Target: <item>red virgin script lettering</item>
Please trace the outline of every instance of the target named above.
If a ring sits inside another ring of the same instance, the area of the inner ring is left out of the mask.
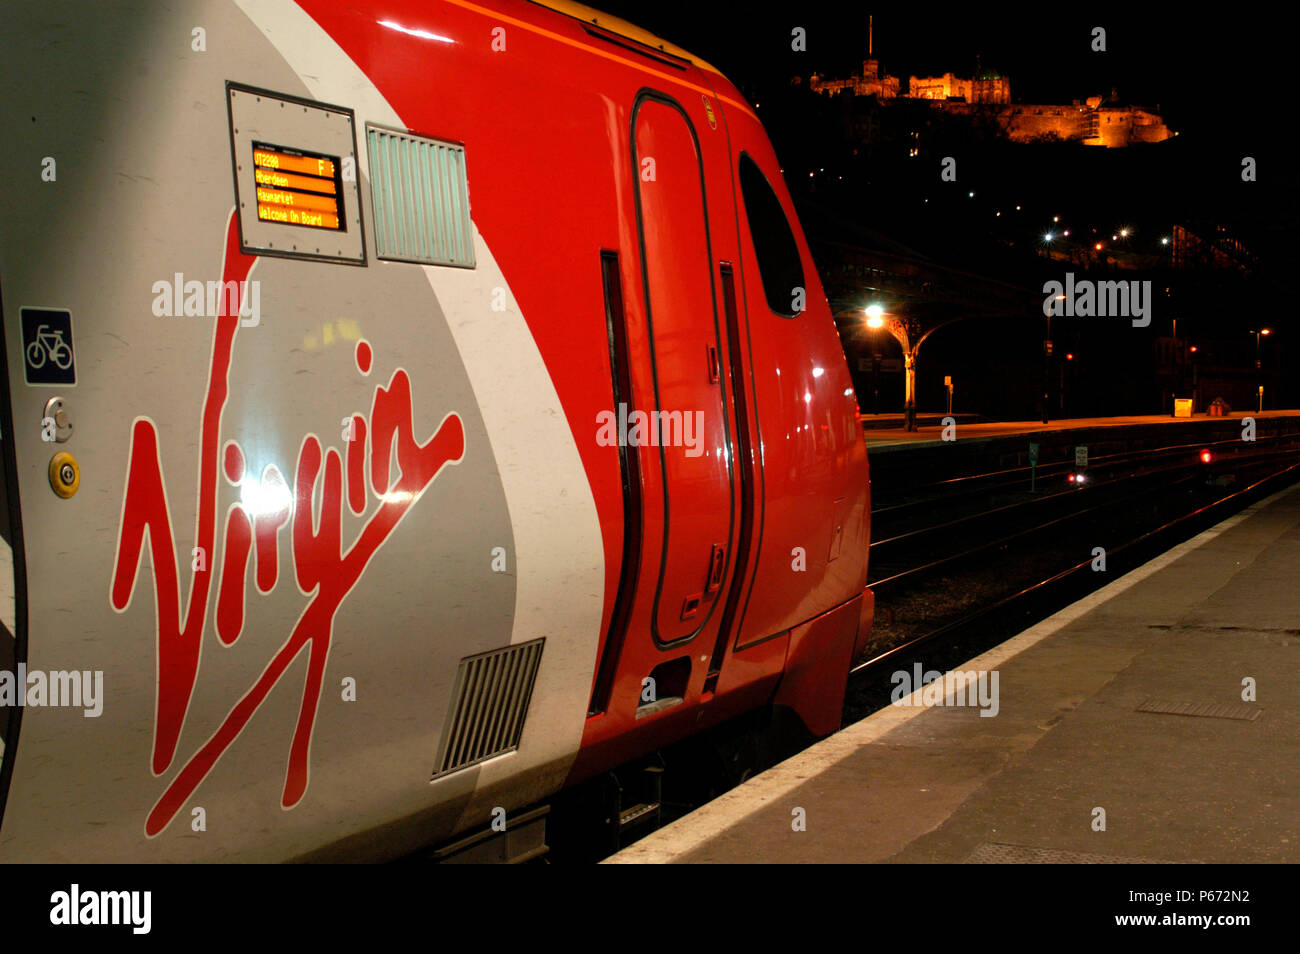
[[[339,453],[308,434],[300,444],[292,495],[273,465],[262,473],[259,504],[251,515],[243,504],[233,505],[226,522],[216,609],[216,635],[226,646],[236,642],[243,627],[249,553],[255,554],[257,590],[268,594],[277,583],[279,530],[290,521],[292,557],[297,584],[311,599],[287,639],[207,741],[189,757],[147,816],[145,831],[150,838],[164,830],[236,738],[301,651],[307,650],[307,677],[291,743],[281,804],[290,809],[303,798],[309,779],[309,751],[336,612],[371,560],[411,507],[447,464],[461,461],[466,443],[462,421],[456,413],[448,413],[423,445],[415,441],[411,389],[406,371],[397,369],[386,386],[376,386],[368,418],[354,414],[345,465]],[[193,561],[188,601],[182,617],[175,539],[165,493],[156,427],[147,417],[136,418],[132,427],[125,495],[110,597],[114,610],[124,612],[132,600],[146,534],[149,541],[156,612],[157,689],[152,768],[155,775],[164,774],[173,762],[196,681],[214,569],[221,420],[228,393],[228,375],[241,302],[235,301],[217,318],[208,386],[203,406],[199,458],[199,493],[196,546],[204,558]],[[235,281],[240,292],[257,257],[241,253],[233,214],[227,231],[223,283]],[[345,482],[348,508],[359,516],[366,510],[367,453],[369,491],[379,502],[346,552],[342,549],[341,524]],[[228,481],[238,485],[244,478],[244,457],[237,441],[226,444],[223,466]],[[364,340],[355,347],[358,370],[368,375],[373,356]],[[318,482],[322,482],[319,524],[312,515]],[[388,469],[395,444],[398,473],[394,480]]]

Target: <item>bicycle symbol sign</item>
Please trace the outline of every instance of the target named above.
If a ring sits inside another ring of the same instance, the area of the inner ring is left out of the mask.
[[[26,383],[30,385],[74,385],[76,381],[73,347],[72,320],[70,311],[23,307],[21,311],[22,340]]]

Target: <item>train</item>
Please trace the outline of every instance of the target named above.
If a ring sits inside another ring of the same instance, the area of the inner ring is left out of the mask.
[[[709,63],[631,24],[567,0],[355,0],[235,0],[97,8],[60,1],[5,5],[0,154],[0,307],[3,315],[0,546],[0,862],[388,861],[424,848],[501,840],[574,785],[751,712],[791,712],[814,735],[837,729],[850,665],[870,639],[873,603],[866,581],[870,510],[867,454],[846,361],[814,262],[755,107]]]

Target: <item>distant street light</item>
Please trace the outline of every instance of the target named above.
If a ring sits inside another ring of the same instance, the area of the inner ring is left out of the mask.
[[[1197,361],[1198,347],[1195,345],[1190,345],[1188,349],[1192,371],[1191,392],[1194,412],[1200,403],[1199,396],[1198,371],[1198,365]]]
[[[1253,329],[1250,332],[1255,335],[1256,345],[1256,353],[1255,366],[1257,382],[1258,413],[1262,413],[1263,393],[1262,371],[1260,345],[1261,336],[1266,336],[1271,333],[1271,329],[1267,328]]]

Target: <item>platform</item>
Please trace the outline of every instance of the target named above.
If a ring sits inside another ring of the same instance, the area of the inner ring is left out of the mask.
[[[997,716],[981,716],[979,706],[924,705],[919,693],[842,730],[608,859],[614,863],[933,862],[1259,863],[1300,861],[1300,584],[1300,487],[1292,487],[1260,502],[959,668],[999,674]],[[1256,680],[1256,700],[1242,700],[1243,679]],[[794,831],[796,809],[803,809],[807,830]],[[1105,830],[1096,830],[1099,809],[1104,809]],[[1188,714],[1145,711],[1141,708],[1176,709]]]

